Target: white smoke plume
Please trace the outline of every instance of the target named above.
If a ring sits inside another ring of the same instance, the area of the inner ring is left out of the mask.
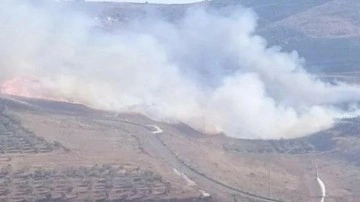
[[[228,136],[253,139],[290,138],[304,136],[331,127],[335,120],[344,116],[357,115],[357,111],[340,109],[340,106],[358,102],[360,98],[360,87],[343,83],[332,84],[321,81],[315,76],[308,73],[303,67],[304,61],[296,52],[288,53],[283,52],[277,47],[269,47],[264,39],[254,34],[256,27],[256,16],[251,10],[240,8],[227,15],[199,8],[190,8],[182,18],[173,23],[151,14],[151,17],[131,20],[118,24],[116,29],[110,31],[100,27],[101,23],[88,15],[57,3],[33,3],[17,0],[6,0],[0,2],[0,81],[3,92],[35,97],[40,97],[82,103],[95,108],[118,111],[134,111],[162,121],[181,121],[197,129],[209,132],[223,132]]]

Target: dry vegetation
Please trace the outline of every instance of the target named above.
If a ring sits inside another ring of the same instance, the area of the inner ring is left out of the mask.
[[[34,153],[44,153],[53,151],[58,149],[62,149],[66,151],[68,150],[58,142],[50,143],[46,141],[42,138],[37,136],[31,131],[27,129],[22,126],[19,120],[18,120],[12,115],[4,110],[0,110],[0,154],[20,154],[25,153],[29,154]]]
[[[209,137],[201,137],[182,135],[180,131],[173,128],[166,128],[167,134],[160,137],[177,155],[187,163],[204,174],[229,185],[249,192],[264,196],[269,196],[269,179],[271,179],[271,197],[287,201],[316,201],[317,191],[317,185],[314,179],[316,166],[320,166],[320,174],[326,185],[328,196],[327,201],[356,201],[357,191],[360,187],[360,172],[356,158],[360,152],[356,145],[359,138],[357,130],[358,125],[355,119],[345,125],[340,124],[329,131],[304,138],[289,140],[268,141],[262,140],[238,140],[225,137],[221,135]],[[342,134],[342,128],[346,128]],[[244,201],[240,197],[239,201]]]
[[[61,169],[57,169],[27,168],[19,170],[13,170],[11,166],[4,167],[0,171],[0,200],[13,201],[42,201],[61,200],[74,199],[87,201],[108,200],[135,200],[140,199],[145,200],[164,198],[170,193],[170,184],[162,179],[160,175],[148,170],[142,170],[137,167],[116,166],[106,165],[98,166],[96,165],[91,167],[84,167]]]
[[[159,201],[164,200],[181,201],[196,200],[209,201],[214,199],[218,201],[266,201],[240,194],[230,194],[221,183],[249,193],[286,201],[311,201],[317,194],[314,190],[314,169],[317,164],[320,168],[320,174],[326,185],[329,196],[326,201],[354,201],[360,186],[360,172],[358,155],[360,151],[359,145],[359,119],[344,120],[330,130],[309,137],[290,140],[267,141],[263,140],[237,140],[220,135],[208,136],[195,131],[183,124],[175,125],[155,122],[140,115],[107,113],[94,111],[86,114],[67,113],[63,110],[58,111],[39,109],[23,109],[9,107],[6,111],[2,111],[0,118],[0,138],[4,138],[1,147],[5,152],[0,155],[0,201],[64,201],[86,201],[90,200],[115,201]],[[196,184],[192,185],[172,170],[175,168],[189,176]],[[156,135],[151,133],[153,128],[147,128],[154,123],[163,129],[164,133]],[[208,191],[213,197],[203,197],[200,190]],[[269,172],[271,172],[271,194],[269,194]],[[17,148],[15,153],[8,152],[6,148]],[[190,173],[188,167],[197,171]],[[6,140],[10,137],[16,139],[12,141]],[[40,148],[51,148],[47,150],[40,150]]]
[[[143,140],[143,136],[151,135],[151,131],[140,125],[144,125],[150,120],[140,116],[132,115],[107,113],[91,110],[84,113],[82,107],[65,103],[55,103],[40,101],[33,101],[31,107],[11,105],[11,101],[7,101],[7,105],[3,107],[0,116],[0,150],[4,151],[0,155],[0,201],[159,201],[163,200],[184,201],[196,199],[204,201],[210,200],[207,198],[203,198],[197,188],[188,186],[185,180],[173,173],[173,167],[157,156],[156,151],[149,149]],[[35,103],[45,107],[34,107]]]

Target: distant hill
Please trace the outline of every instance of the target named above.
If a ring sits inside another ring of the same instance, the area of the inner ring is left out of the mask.
[[[331,73],[336,74],[347,72],[357,72],[360,68],[360,57],[357,56],[360,51],[360,1],[346,0],[214,0],[211,4],[215,7],[230,6],[240,4],[254,9],[259,17],[259,25],[257,33],[266,38],[270,45],[277,45],[282,47],[286,51],[297,50],[301,56],[306,59],[306,67],[310,72],[325,74]]]
[[[360,68],[360,58],[357,56],[360,51],[360,2],[348,0],[317,0],[313,1],[309,0],[301,1],[272,1],[258,0],[256,1],[245,0],[237,2],[242,2],[246,5],[254,8],[260,18],[258,33],[266,38],[271,45],[278,45],[287,51],[296,50],[307,60],[307,70],[318,73],[341,73],[358,71]]]
[[[240,4],[246,7],[250,7],[254,9],[260,18],[259,20],[260,26],[264,26],[286,18],[302,12],[312,8],[323,4],[330,1],[328,0],[214,0],[210,3],[215,6],[228,6]]]
[[[135,18],[140,19],[150,13],[156,13],[165,19],[172,21],[178,21],[189,7],[194,6],[208,7],[225,13],[239,5],[252,8],[255,10],[259,18],[257,33],[267,39],[269,45],[276,45],[281,46],[284,51],[290,51],[294,50],[298,51],[300,55],[306,59],[306,66],[307,70],[314,73],[329,74],[350,73],[357,72],[360,68],[360,57],[357,56],[360,51],[360,1],[346,0],[213,0],[199,3],[178,5],[145,4],[124,3],[78,2],[76,7],[91,13],[95,16],[109,17],[124,20]]]
[[[312,8],[297,14],[288,17],[273,24],[274,27],[288,27],[304,34],[307,36],[315,38],[341,38],[360,37],[360,1],[339,0],[335,0]]]

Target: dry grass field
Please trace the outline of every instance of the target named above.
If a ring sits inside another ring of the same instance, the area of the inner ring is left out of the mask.
[[[319,167],[321,176],[327,187],[328,201],[354,201],[360,188],[360,159],[356,158],[360,150],[356,143],[360,141],[357,126],[359,119],[348,120],[327,131],[304,138],[289,140],[245,140],[229,138],[221,134],[215,135],[202,134],[182,124],[159,123],[137,114],[122,114],[95,110],[79,105],[49,101],[16,98],[16,102],[7,98],[2,98],[1,126],[0,185],[1,199],[18,201],[27,200],[61,200],[79,201],[86,200],[103,200],[112,201],[121,200],[134,201],[187,200],[204,201],[307,201],[316,200],[315,166]],[[153,125],[159,127],[163,132],[156,134]]]

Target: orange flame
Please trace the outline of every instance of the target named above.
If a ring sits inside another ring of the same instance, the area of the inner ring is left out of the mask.
[[[25,97],[32,98],[43,99],[61,101],[65,101],[65,100],[57,98],[49,93],[50,92],[46,89],[46,85],[43,82],[38,79],[19,77],[7,80],[0,85],[0,93],[10,95]]]

